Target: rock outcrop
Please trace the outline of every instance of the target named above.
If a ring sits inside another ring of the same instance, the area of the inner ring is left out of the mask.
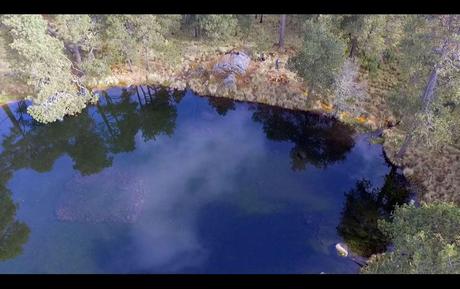
[[[232,51],[222,56],[218,62],[214,65],[213,69],[213,73],[221,76],[226,77],[232,74],[235,75],[244,75],[246,72],[251,60],[249,56],[243,52],[237,51]]]

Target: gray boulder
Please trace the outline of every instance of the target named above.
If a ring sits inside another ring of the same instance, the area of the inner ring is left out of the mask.
[[[249,56],[243,52],[231,52],[225,55],[214,65],[213,70],[214,73],[220,75],[227,75],[232,74],[243,75],[246,71],[249,66],[251,60]]]
[[[227,88],[231,89],[235,89],[236,87],[236,78],[234,74],[229,74],[223,81],[224,86]]]

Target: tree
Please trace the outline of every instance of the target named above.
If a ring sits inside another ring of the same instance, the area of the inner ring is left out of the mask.
[[[354,58],[357,54],[359,47],[359,43],[358,39],[364,34],[366,23],[366,18],[374,16],[361,15],[355,14],[357,15],[346,15],[341,17],[340,27],[344,34],[348,36],[349,42],[349,57]]]
[[[404,205],[396,208],[391,221],[383,221],[379,224],[381,229],[391,240],[394,246],[393,251],[373,256],[368,263],[362,270],[363,273],[380,274],[438,274],[440,273],[445,274],[460,273],[460,234],[458,229],[460,226],[460,209],[452,204],[436,203],[434,204],[424,204],[418,208],[413,205]]]
[[[401,42],[401,48],[402,54],[401,59],[402,81],[392,99],[394,112],[401,118],[401,127],[406,133],[396,157],[402,159],[411,143],[415,139],[429,148],[436,148],[443,144],[452,142],[456,137],[455,132],[460,120],[456,115],[455,109],[460,100],[459,88],[460,54],[458,50],[460,43],[460,17],[455,15],[418,16],[414,15],[407,23],[405,37]]]
[[[286,20],[286,14],[282,14],[280,17],[280,21],[279,36],[279,47],[282,49],[284,49],[285,36]]]
[[[132,21],[135,26],[133,29],[134,31],[134,40],[140,44],[144,58],[145,67],[147,71],[150,71],[149,61],[151,49],[151,47],[157,44],[164,42],[165,38],[161,32],[161,26],[155,15],[137,15],[132,17]]]
[[[372,73],[376,72],[383,60],[384,55],[395,49],[400,39],[402,26],[405,20],[405,16],[401,15],[371,15],[355,14],[353,15],[343,15],[330,17],[326,17],[333,30],[334,34],[343,39],[347,42],[348,57],[352,59],[358,58],[361,64]]]
[[[140,60],[140,56],[134,33],[134,25],[135,17],[127,15],[108,15],[105,20],[107,27],[105,31],[106,54],[110,59],[110,63],[128,63],[129,68],[132,72],[133,66],[133,62],[137,62]]]
[[[107,45],[105,50],[106,56],[111,58],[110,63],[127,63],[132,72],[133,65],[143,63],[147,71],[150,71],[149,60],[153,49],[163,49],[166,41],[166,36],[176,30],[179,26],[179,17],[175,15],[164,15],[160,16],[148,14],[142,14],[140,15],[108,15],[105,20],[107,27],[105,31],[105,41]]]
[[[81,68],[82,60],[82,49],[90,51],[91,47],[91,41],[95,36],[93,30],[93,25],[92,20],[89,15],[56,15],[54,19],[54,23],[50,23],[55,27],[55,31],[50,27],[51,32],[59,37],[64,43],[67,50],[72,53],[79,68]]]
[[[160,31],[163,36],[163,37],[168,38],[169,35],[174,35],[180,30],[181,26],[181,22],[182,16],[178,14],[163,14],[159,15],[155,15],[160,27]]]
[[[329,89],[333,87],[336,78],[344,61],[344,53],[345,47],[344,43],[330,32],[324,24],[309,19],[305,24],[306,33],[304,39],[303,46],[298,54],[289,60],[288,66],[296,70],[298,74],[308,82],[309,90],[309,94],[315,89]]]
[[[198,24],[198,29],[199,33],[211,39],[216,39],[220,40],[229,38],[231,36],[235,35],[237,30],[238,20],[234,15],[230,14],[208,14],[204,15],[197,15],[196,17]]]
[[[28,97],[32,100],[32,104],[27,111],[38,121],[45,123],[62,120],[65,115],[73,115],[80,112],[88,102],[96,101],[93,96],[81,83],[80,78],[72,73],[72,63],[64,53],[64,45],[61,41],[47,34],[48,28],[47,23],[41,15],[4,15],[1,23],[7,27],[10,37],[10,46],[15,56],[13,68],[26,82],[33,90],[33,95]]]
[[[103,37],[106,27],[103,16],[99,15],[58,15],[49,18],[48,32],[52,35],[62,40],[66,49],[70,54],[74,60],[77,74],[82,76],[100,78],[106,76],[109,72],[110,62],[108,57],[104,57],[102,53],[104,45],[104,41]]]
[[[192,30],[193,30],[193,34],[196,39],[199,36],[198,31],[198,26],[197,15],[195,14],[183,14],[181,15],[180,26],[180,30],[183,31],[189,32]]]
[[[238,24],[238,30],[242,32],[242,34],[246,35],[246,37],[249,33],[252,26],[252,22],[253,22],[252,18],[250,14],[237,14],[235,17],[237,18]]]

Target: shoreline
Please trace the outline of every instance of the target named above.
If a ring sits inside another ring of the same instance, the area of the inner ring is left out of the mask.
[[[258,99],[250,101],[241,97],[241,95],[237,97],[233,94],[213,95],[207,94],[203,94],[193,89],[188,82],[185,82],[185,87],[182,87],[180,82],[176,82],[175,85],[166,86],[171,89],[189,89],[198,95],[208,97],[226,98],[230,100],[274,106],[283,109],[323,114],[329,117],[333,117],[342,122],[344,120],[335,117],[327,107],[320,106],[309,108],[305,106],[301,108],[284,107],[273,103],[269,100],[273,98],[265,98],[266,102],[263,102]],[[93,93],[109,89],[115,87],[129,87],[137,85],[143,85],[162,86],[162,84],[149,81],[148,83],[140,81],[138,83],[128,82],[129,78],[118,78],[114,76],[110,76],[109,80],[113,81],[118,80],[116,83],[110,83],[104,86],[100,85],[91,87]],[[383,127],[372,129],[363,125],[358,122],[348,122],[349,125],[356,129],[356,133],[363,133],[368,134],[370,139],[374,135],[383,138],[385,141],[385,131],[389,129]],[[404,166],[395,162],[387,150],[388,150],[383,141],[381,145],[384,158],[388,165],[403,171]],[[410,199],[414,199],[418,204],[420,197],[420,193],[418,190],[418,185],[415,184],[403,174],[406,179],[408,188],[411,193]],[[368,262],[369,258],[357,255],[353,257],[362,263],[361,264],[351,258],[350,259],[361,267]],[[14,103],[21,100],[11,100],[7,103]],[[360,272],[359,268],[356,274]]]
[[[125,67],[120,67],[113,69],[111,74],[97,79],[85,79],[86,86],[92,91],[102,90],[117,86],[126,87],[134,85],[144,85],[161,86],[179,90],[190,89],[199,95],[228,98],[234,100],[265,104],[287,109],[320,113],[332,116],[360,131],[369,132],[382,131],[383,148],[386,155],[391,164],[403,170],[406,178],[416,187],[420,188],[417,198],[423,201],[447,200],[460,204],[460,197],[456,193],[460,187],[460,178],[456,176],[455,168],[446,174],[448,178],[447,183],[444,176],[447,166],[457,164],[460,172],[460,149],[447,148],[445,152],[440,154],[436,152],[424,150],[418,146],[409,151],[403,162],[396,160],[394,156],[397,148],[398,127],[390,125],[395,123],[395,119],[391,114],[384,100],[384,95],[396,81],[397,77],[396,69],[389,66],[381,69],[379,77],[370,78],[367,72],[361,69],[357,81],[365,83],[370,97],[370,101],[358,104],[367,112],[366,116],[353,117],[345,111],[335,116],[331,102],[333,95],[321,94],[308,95],[307,86],[298,75],[284,67],[293,51],[288,49],[287,52],[281,53],[274,49],[267,53],[266,61],[257,61],[254,56],[244,76],[236,76],[236,89],[231,90],[222,86],[222,79],[212,74],[212,67],[226,51],[233,49],[241,49],[241,46],[212,47],[195,43],[187,47],[178,64],[174,65],[160,58],[156,58],[149,61],[150,71],[136,66],[130,71]],[[279,69],[274,68],[275,59],[280,59],[281,63]],[[9,99],[1,104],[16,102]],[[435,185],[430,183],[433,179],[437,180]],[[448,155],[455,149],[453,156]],[[444,159],[447,165],[439,161]],[[417,165],[424,162],[425,166]]]

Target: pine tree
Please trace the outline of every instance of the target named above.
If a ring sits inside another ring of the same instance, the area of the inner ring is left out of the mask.
[[[456,107],[460,101],[459,87],[460,55],[457,48],[460,44],[460,17],[455,15],[419,16],[415,15],[407,22],[405,36],[401,43],[401,60],[402,82],[395,92],[392,100],[394,112],[401,117],[401,127],[406,133],[397,156],[400,158],[404,157],[406,151],[411,144],[415,140],[429,148],[437,148],[444,144],[451,143],[458,137],[458,127],[460,123]]]
[[[344,56],[345,46],[343,42],[335,37],[324,24],[313,20],[308,20],[305,24],[305,30],[309,32],[305,34],[302,48],[298,55],[289,60],[289,67],[293,68],[303,78],[308,82],[310,93],[314,89],[329,89],[333,88],[336,78],[339,73],[344,61]]]
[[[6,26],[11,39],[10,46],[16,55],[13,68],[26,82],[32,88],[33,92],[29,97],[32,101],[32,105],[28,108],[28,112],[38,121],[45,123],[62,120],[65,115],[73,115],[79,112],[85,107],[87,102],[95,100],[89,92],[81,83],[80,79],[72,73],[72,63],[65,55],[63,42],[48,34],[48,23],[41,15],[4,15],[1,23]]]

